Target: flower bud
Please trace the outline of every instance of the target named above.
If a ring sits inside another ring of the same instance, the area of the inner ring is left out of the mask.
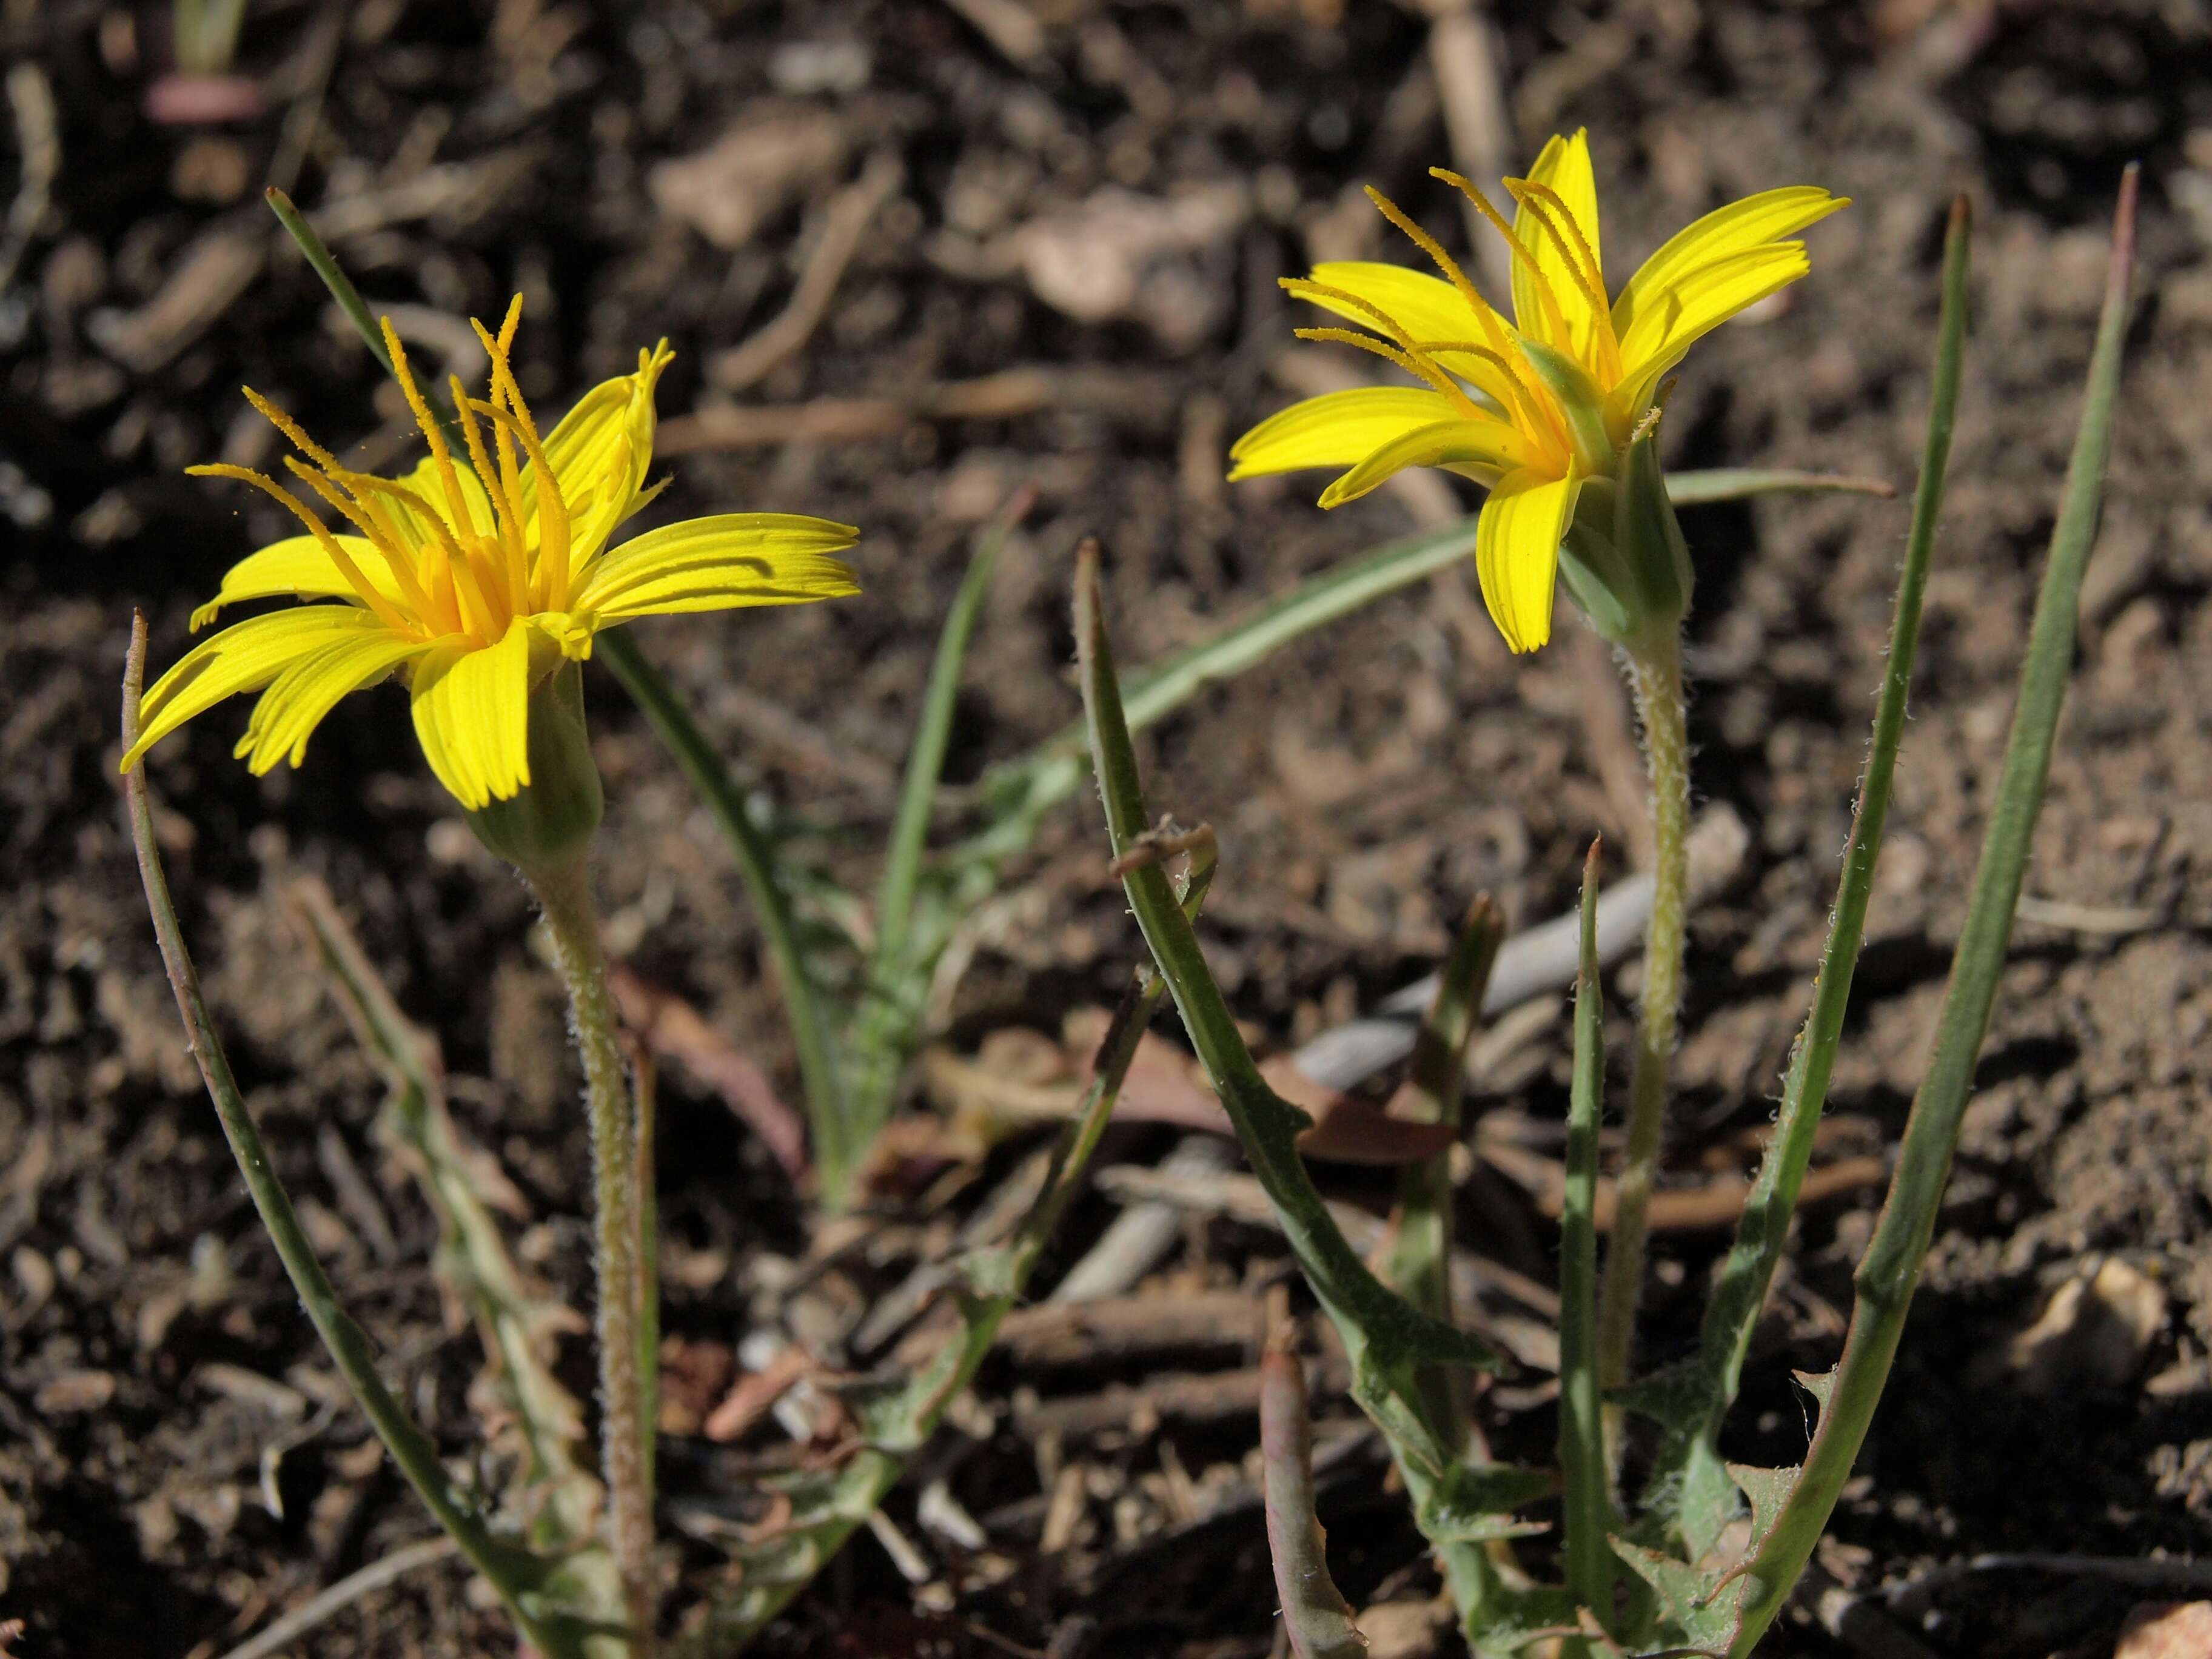
[[[514,797],[465,814],[471,830],[488,849],[526,872],[563,866],[578,857],[594,835],[603,817],[605,794],[591,752],[578,663],[566,660],[531,694],[527,719],[527,750],[530,781]]]

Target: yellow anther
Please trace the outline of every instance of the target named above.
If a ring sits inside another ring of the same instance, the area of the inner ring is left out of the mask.
[[[1387,220],[1411,239],[1435,264],[1469,306],[1491,343],[1492,349],[1502,356],[1510,349],[1494,308],[1487,304],[1461,268],[1433,238],[1380,191],[1369,186],[1365,191]]]
[[[461,491],[448,447],[438,423],[414,379],[403,345],[388,316],[380,319],[380,328],[395,377],[424,437],[439,471],[447,501],[452,527],[459,534],[471,536],[477,534],[472,514]]]
[[[337,470],[336,458],[313,441],[292,416],[250,386],[245,386],[240,389],[251,405],[273,425],[304,455],[327,471]]]
[[[1590,343],[1601,362],[1596,364],[1609,380],[1619,376],[1618,350],[1612,336],[1609,313],[1595,255],[1563,200],[1547,185],[1509,179],[1505,185],[1559,249],[1568,272],[1589,305],[1591,320]],[[1575,342],[1565,336],[1562,341],[1571,347]]]
[[[250,469],[225,463],[210,463],[185,469],[190,475],[232,478],[264,490],[288,509],[305,525],[363,605],[384,623],[403,635],[419,636],[421,631],[375,589],[317,514],[275,480]]]
[[[450,376],[450,391],[474,470],[494,509],[494,540],[499,550],[506,611],[511,614],[527,610],[527,583],[521,520],[518,506],[508,500],[501,475],[495,471],[461,380]],[[484,572],[489,588],[491,571]]]
[[[349,476],[342,470],[328,476],[311,469],[294,457],[285,457],[285,465],[335,510],[349,520],[375,549],[391,571],[404,603],[420,616],[427,611],[426,598],[416,581],[410,560],[404,554],[389,525],[348,481]]]
[[[1424,356],[1415,345],[1409,332],[1380,307],[1346,290],[1304,278],[1285,278],[1279,285],[1296,296],[1312,300],[1317,296],[1333,300],[1370,319],[1396,343],[1397,353],[1380,352],[1425,381],[1462,410],[1472,413],[1477,409],[1465,392],[1440,365]],[[1336,338],[1340,331],[1316,333],[1298,330],[1299,337]],[[1370,348],[1375,343],[1341,331],[1347,342]]]
[[[534,467],[538,481],[538,574],[542,586],[538,609],[564,611],[568,607],[571,531],[569,514],[558,480],[526,415],[513,415],[488,403],[476,403],[475,410],[504,426],[512,426]]]
[[[1531,275],[1541,305],[1559,338],[1566,342],[1572,339],[1556,294],[1534,257],[1486,196],[1471,180],[1446,168],[1431,168],[1431,174],[1462,191],[1479,211],[1505,240],[1512,254]],[[1516,319],[1525,326],[1527,319]]]

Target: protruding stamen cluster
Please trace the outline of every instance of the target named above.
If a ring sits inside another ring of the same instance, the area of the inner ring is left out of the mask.
[[[523,304],[517,295],[496,334],[471,321],[490,361],[489,399],[471,398],[457,376],[449,387],[466,457],[460,464],[413,374],[402,342],[387,318],[381,328],[396,378],[428,447],[442,507],[410,486],[347,469],[283,410],[249,387],[246,397],[301,453],[285,459],[286,468],[373,547],[388,572],[388,583],[374,580],[314,510],[272,477],[222,463],[191,468],[195,474],[235,478],[267,492],[301,521],[362,605],[404,637],[423,640],[459,635],[482,645],[501,639],[515,617],[566,609],[573,589],[571,518],[559,483],[512,369],[510,355]],[[533,512],[527,513],[518,451],[530,464]],[[488,526],[463,483],[463,465],[490,514]]]

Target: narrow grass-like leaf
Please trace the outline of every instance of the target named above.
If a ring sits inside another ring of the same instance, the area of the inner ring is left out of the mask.
[[[1135,979],[1118,1007],[1094,1061],[1092,1082],[1061,1136],[1039,1198],[1005,1243],[975,1251],[955,1264],[954,1302],[959,1322],[927,1361],[899,1383],[854,1396],[863,1444],[836,1466],[771,1483],[780,1507],[787,1499],[788,1513],[778,1527],[749,1540],[734,1553],[738,1588],[709,1607],[677,1648],[683,1659],[717,1659],[739,1651],[805,1589],[871,1515],[932,1434],[949,1402],[967,1387],[992,1346],[1002,1319],[1022,1296],[1048,1239],[1081,1184],[1084,1170],[1109,1121],[1120,1088],[1165,988],[1158,974],[1148,969]],[[1191,870],[1176,898],[1185,915],[1196,916],[1213,872],[1210,845],[1193,848]]]
[[[868,966],[865,1001],[854,1012],[847,1030],[847,1109],[850,1115],[852,1167],[823,1169],[822,1191],[833,1205],[848,1201],[860,1165],[894,1108],[899,1079],[914,1048],[932,973],[946,935],[940,927],[918,933],[916,910],[921,890],[927,838],[939,794],[963,666],[975,625],[1004,544],[1030,503],[1025,491],[981,533],[941,631],[902,784],[875,908],[876,945]]]
[[[845,1089],[818,981],[804,949],[773,846],[753,822],[737,784],[682,701],[623,630],[607,630],[596,637],[594,655],[614,672],[712,814],[732,850],[778,977],[800,1068],[806,1109],[818,1166],[850,1168],[855,1156]]]
[[[1458,1126],[1464,1077],[1465,1054],[1504,935],[1503,915],[1486,894],[1472,904],[1419,1032],[1407,1079],[1405,1115],[1414,1121]],[[1449,1152],[1406,1165],[1398,1183],[1396,1224],[1385,1277],[1414,1306],[1442,1321],[1451,1317],[1449,1261],[1453,1242],[1453,1195]],[[1464,1389],[1450,1367],[1423,1367],[1419,1380],[1431,1419],[1447,1444],[1458,1448],[1465,1440]]]
[[[1475,526],[1472,516],[1462,523],[1389,543],[1313,576],[1228,624],[1211,638],[1127,674],[1122,690],[1125,716],[1132,731],[1146,729],[1182,706],[1208,685],[1235,678],[1297,639],[1474,556]],[[995,822],[968,845],[978,855],[1003,856],[1016,835],[1024,847],[1038,817],[1079,787],[1086,758],[1085,727],[1079,722],[1064,728],[1024,756],[989,769],[978,788]],[[1676,472],[1667,477],[1668,494],[1679,505],[1707,504],[1771,494],[1848,492],[1880,495],[1895,492],[1883,481],[1806,472],[1722,469]]]
[[[1133,911],[1191,1038],[1309,1282],[1339,1327],[1356,1369],[1370,1363],[1399,1383],[1411,1367],[1425,1361],[1491,1364],[1495,1359],[1476,1339],[1423,1313],[1381,1283],[1346,1240],[1304,1164],[1296,1143],[1310,1116],[1279,1097],[1261,1076],[1208,969],[1196,936],[1156,863],[1129,857],[1147,830],[1144,797],[1103,623],[1097,583],[1097,549],[1092,543],[1078,556],[1074,629],[1092,751],[1110,840]]]
[[[1945,244],[1940,317],[1926,440],[1865,772],[1807,1021],[1793,1054],[1769,1146],[1705,1314],[1698,1358],[1698,1387],[1694,1417],[1674,1425],[1657,1463],[1652,1490],[1671,1505],[1687,1558],[1704,1557],[1736,1505],[1735,1491],[1718,1454],[1718,1429],[1738,1387],[1743,1360],[1782,1252],[1826,1098],[1860,950],[1908,704],[1923,602],[1940,517],[1960,383],[1966,322],[1972,215],[1963,196],[1953,208]]]
[[[1895,486],[1883,479],[1781,469],[1723,468],[1685,471],[1666,476],[1668,498],[1678,507],[1728,502],[1773,495],[1853,494],[1887,498],[1897,494]]]
[[[1327,1564],[1324,1532],[1316,1513],[1310,1400],[1302,1363],[1293,1352],[1271,1344],[1261,1358],[1259,1413],[1266,1526],[1283,1630],[1295,1659],[1364,1659],[1369,1644],[1353,1621],[1353,1610],[1334,1582]]]
[[[343,1309],[300,1222],[241,1097],[206,1006],[173,907],[155,835],[150,797],[143,765],[125,776],[129,824],[160,949],[193,1054],[263,1226],[337,1369],[403,1474],[441,1525],[506,1602],[523,1634],[550,1659],[585,1659],[590,1631],[572,1615],[542,1607],[539,1596],[555,1565],[490,1530],[477,1498],[453,1481],[430,1439],[406,1413],[377,1373],[369,1340]],[[126,751],[137,737],[146,635],[143,615],[135,616],[123,690],[123,743]]]
[[[1742,1623],[1729,1650],[1735,1659],[1747,1659],[1796,1582],[1848,1479],[1887,1382],[1930,1239],[2001,975],[2072,665],[2081,586],[2096,532],[2130,310],[2139,169],[2132,163],[2124,176],[2115,221],[2107,284],[2081,416],[2031,628],[2014,720],[1929,1066],[1916,1095],[1889,1194],[1855,1278],[1856,1297],[1844,1350],[1801,1477],[1746,1569]]]
[[[1025,499],[1001,514],[981,535],[943,626],[912,741],[878,891],[877,961],[879,966],[896,967],[903,957],[933,809],[939,795],[963,667],[974,626],[1004,544],[1027,502]]]
[[[1579,970],[1574,1006],[1572,1079],[1565,1149],[1559,1278],[1561,1303],[1559,1456],[1565,1483],[1565,1561],[1568,1589],[1604,1626],[1612,1623],[1614,1558],[1609,1540],[1613,1510],[1597,1361],[1596,1303],[1598,1285],[1595,1206],[1603,1085],[1602,994],[1595,927],[1599,844],[1594,842],[1586,858],[1582,887]]]

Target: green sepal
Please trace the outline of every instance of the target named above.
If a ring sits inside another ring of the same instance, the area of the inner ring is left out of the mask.
[[[1577,470],[1589,476],[1602,476],[1612,469],[1617,445],[1607,425],[1604,397],[1586,370],[1570,356],[1523,336],[1518,340],[1523,355],[1553,397],[1567,421],[1574,446]]]
[[[527,719],[527,749],[531,781],[514,798],[465,814],[471,829],[488,850],[525,872],[564,866],[579,857],[596,833],[604,815],[604,791],[592,758],[583,705],[580,665],[566,661],[531,695]]]
[[[1678,628],[1689,609],[1694,585],[1694,572],[1659,462],[1656,436],[1658,424],[1655,421],[1625,450],[1620,464],[1614,506],[1613,543],[1627,562],[1639,589],[1644,617],[1651,625],[1668,629]]]

